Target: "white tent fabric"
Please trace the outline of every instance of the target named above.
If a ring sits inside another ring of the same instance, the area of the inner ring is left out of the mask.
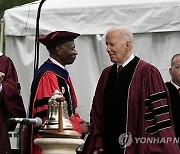
[[[117,26],[125,26],[129,28],[134,32],[135,38],[134,54],[154,65],[160,70],[165,81],[171,80],[170,79],[168,72],[171,57],[176,53],[180,53],[180,0],[174,0],[110,0],[68,0],[64,1],[60,0],[46,0],[42,7],[40,21],[40,36],[56,30],[67,30],[77,32],[82,35],[76,39],[76,47],[79,54],[74,64],[67,67],[70,73],[77,95],[79,102],[78,107],[78,111],[83,118],[89,121],[89,112],[98,79],[103,68],[111,63],[107,54],[103,35],[110,27]],[[4,15],[6,42],[6,54],[11,57],[14,62],[17,69],[22,89],[22,94],[26,109],[28,108],[30,86],[33,76],[34,45],[37,10],[40,1],[35,2],[12,8],[5,11]],[[40,64],[47,59],[48,53],[44,46],[40,45]]]
[[[65,1],[61,0],[46,0],[42,7],[40,26],[40,33],[46,34],[48,31],[52,31],[56,30],[61,29],[76,31],[82,34],[103,34],[110,27],[114,25],[122,25],[127,26],[132,29],[135,33],[154,32],[175,31],[179,30],[179,26],[180,10],[179,11],[180,4],[179,0],[135,0],[137,1],[129,0],[120,0],[122,1],[114,0],[97,0],[99,1],[91,0],[69,0]],[[24,36],[29,35],[34,35],[35,31],[35,24],[37,9],[39,5],[39,1],[32,3],[6,10],[5,15],[5,22],[10,26],[6,26],[6,35]]]

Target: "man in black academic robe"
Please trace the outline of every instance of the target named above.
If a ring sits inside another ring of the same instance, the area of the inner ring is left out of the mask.
[[[171,60],[171,68],[169,68],[169,72],[171,76],[171,80],[170,82],[166,82],[166,85],[168,89],[170,95],[170,99],[171,103],[172,111],[174,125],[176,137],[180,140],[180,124],[179,126],[180,118],[180,54],[177,54],[173,56]],[[180,144],[179,142],[179,146],[180,148]]]

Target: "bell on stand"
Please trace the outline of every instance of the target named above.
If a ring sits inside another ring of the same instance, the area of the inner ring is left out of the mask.
[[[40,129],[39,132],[42,137],[54,137],[59,138],[57,137],[68,138],[80,138],[81,136],[81,134],[74,130],[73,131],[73,126],[70,120],[69,119],[68,108],[67,103],[65,100],[61,102],[59,101],[57,101],[57,97],[60,98],[64,98],[63,94],[65,91],[64,87],[62,87],[62,93],[57,90],[53,93],[52,97],[49,99],[48,104],[49,107],[48,112],[47,119],[43,124]]]

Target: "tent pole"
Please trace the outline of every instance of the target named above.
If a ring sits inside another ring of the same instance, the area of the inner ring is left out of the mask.
[[[0,52],[3,52],[3,48],[4,36],[3,37],[4,31],[4,21],[2,17],[0,27],[1,28],[0,33],[1,31],[0,38]]]
[[[39,59],[39,40],[38,42],[39,34],[39,24],[40,16],[41,8],[43,4],[46,0],[41,0],[38,8],[36,22],[36,28],[35,43],[35,50],[34,65],[34,76],[37,69],[38,69]]]

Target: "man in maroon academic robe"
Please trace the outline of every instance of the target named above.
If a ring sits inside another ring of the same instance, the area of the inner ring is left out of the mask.
[[[31,118],[40,117],[44,122],[47,118],[48,110],[48,101],[55,91],[57,90],[63,93],[62,91],[62,87],[66,88],[65,89],[64,97],[68,104],[68,112],[70,120],[73,125],[75,130],[80,133],[87,133],[88,129],[88,124],[80,118],[79,114],[76,111],[77,104],[77,100],[75,92],[68,72],[65,67],[65,66],[73,63],[76,58],[77,54],[75,47],[74,39],[75,39],[80,35],[72,32],[64,31],[56,31],[42,37],[38,40],[44,45],[45,45],[50,54],[50,56],[47,61],[46,60],[37,71],[34,77],[31,88],[31,95],[29,111],[29,117]],[[41,154],[41,148],[33,143],[35,139],[40,137],[39,131],[39,127],[34,127],[32,126],[27,129],[27,137],[26,142],[27,140],[26,154]]]
[[[133,41],[133,34],[126,28],[121,27],[117,28],[113,28],[108,31],[106,37],[106,41],[107,51],[111,60],[114,64],[104,69],[101,75],[98,83],[93,101],[91,112],[91,121],[93,129],[92,133],[88,136],[83,149],[83,154],[99,154],[97,153],[109,154],[179,154],[178,145],[171,140],[175,137],[171,119],[171,115],[169,103],[169,99],[165,85],[161,76],[157,68],[133,55],[132,51]],[[149,140],[151,140],[151,144]]]
[[[10,58],[4,55],[0,52],[0,143],[1,141],[0,148],[0,153],[7,154],[11,154],[11,150],[9,138],[8,131],[13,131],[17,125],[7,120],[10,118],[16,118],[20,117],[23,118],[27,115],[26,114],[22,98],[20,94],[20,86],[19,84],[17,75],[16,70],[12,61]]]

